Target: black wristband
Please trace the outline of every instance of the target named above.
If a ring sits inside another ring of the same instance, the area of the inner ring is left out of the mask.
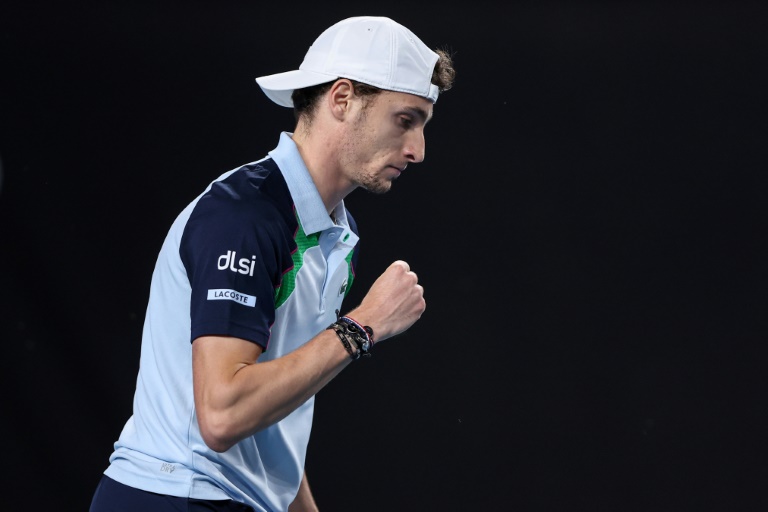
[[[346,350],[349,354],[351,359],[355,360],[360,357],[359,351],[353,349],[349,340],[342,330],[337,327],[336,324],[333,324],[326,329],[331,329],[335,331],[338,337],[344,346]]]
[[[327,328],[334,330],[342,343],[349,354],[351,359],[356,360],[363,356],[371,356],[369,351],[372,344],[372,330],[366,330],[360,331],[359,324],[347,321],[342,317]]]
[[[369,326],[365,326],[359,323],[355,320],[348,316],[344,316],[337,318],[350,324],[349,327],[352,332],[358,332],[364,336],[365,340],[361,349],[364,352],[368,352],[374,344],[374,334],[372,328]]]

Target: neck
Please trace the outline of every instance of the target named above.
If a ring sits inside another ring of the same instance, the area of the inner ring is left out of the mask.
[[[313,125],[314,131],[310,130],[300,122],[294,134],[293,139],[325,206],[329,215],[340,201],[355,188],[344,177],[337,156],[341,149],[332,143],[338,139],[329,128]]]

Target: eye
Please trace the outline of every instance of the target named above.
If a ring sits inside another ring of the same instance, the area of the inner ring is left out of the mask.
[[[409,116],[401,116],[399,119],[400,124],[402,127],[407,129],[413,126],[414,122],[413,120],[414,119]]]

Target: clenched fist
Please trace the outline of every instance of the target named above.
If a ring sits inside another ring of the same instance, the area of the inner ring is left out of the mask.
[[[403,332],[412,326],[421,316],[425,310],[426,306],[423,287],[418,283],[418,278],[405,261],[397,260],[390,265],[376,280],[357,308],[350,312],[349,316],[362,324],[370,326],[374,332],[374,341],[378,342]]]

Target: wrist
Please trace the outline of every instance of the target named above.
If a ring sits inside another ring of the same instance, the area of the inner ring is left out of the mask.
[[[373,329],[369,325],[364,325],[346,314],[338,319],[349,324],[349,330],[358,336],[356,338],[357,345],[362,345],[361,349],[365,352],[368,352],[375,342]]]
[[[351,317],[347,316],[337,318],[339,319],[326,328],[334,331],[352,360],[356,360],[365,356],[370,356],[370,351],[375,342],[373,329],[369,326],[361,324]]]
[[[362,308],[358,307],[343,315],[337,312],[337,320],[344,317],[355,320],[359,325],[371,327],[374,333],[374,344],[388,337],[385,333],[386,328],[386,324],[382,322],[382,319],[380,314],[370,308]]]

